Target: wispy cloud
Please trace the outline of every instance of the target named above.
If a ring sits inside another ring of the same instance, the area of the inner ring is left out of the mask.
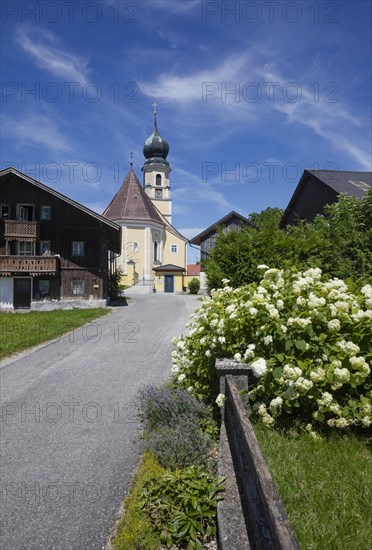
[[[212,133],[209,139],[221,141],[228,138],[232,128],[239,132],[248,121],[260,123],[260,132],[263,128],[264,120],[270,120],[270,126],[275,122],[281,126],[301,124],[326,142],[332,151],[347,155],[364,170],[371,170],[371,158],[368,139],[365,131],[366,121],[349,106],[340,100],[337,85],[321,88],[327,85],[327,77],[320,67],[318,71],[318,83],[321,89],[320,98],[311,87],[315,84],[306,75],[288,76],[275,69],[274,63],[264,64],[261,55],[254,56],[249,51],[236,57],[227,56],[213,67],[186,75],[171,71],[159,75],[152,81],[143,81],[140,86],[145,95],[150,97],[154,96],[168,104],[179,107],[187,107],[188,116],[183,118],[180,108],[177,115],[180,123],[187,128],[193,115],[196,121],[192,132],[195,137],[195,127],[202,127],[205,117],[213,117],[214,126],[225,127],[224,133]],[[250,82],[261,91],[261,95],[256,102],[246,101],[242,95],[242,91],[246,82]],[[269,92],[267,83],[276,83],[274,91]],[[293,101],[292,95],[296,93],[296,88],[299,94],[299,101]],[[234,85],[236,93],[226,94],[223,90],[234,90]],[[273,98],[268,97],[270,92],[275,94]]]
[[[200,0],[184,0],[180,1],[158,0],[152,0],[151,4],[166,11],[170,15],[172,14],[183,13],[191,11],[200,4]]]
[[[231,210],[242,211],[241,207],[234,204],[227,200],[223,193],[215,189],[212,183],[204,182],[197,176],[177,166],[175,170],[182,180],[182,185],[175,185],[172,193],[175,204],[180,205],[184,213],[193,211],[195,204],[204,204],[208,206],[208,209],[215,209],[219,212],[225,214]],[[175,209],[175,213],[181,213],[176,211]]]
[[[329,83],[327,91],[333,101],[327,101],[327,97],[323,97],[311,90],[304,82],[296,83],[295,93],[299,93],[300,99],[296,102],[285,100],[282,94],[278,93],[276,101],[272,103],[273,109],[286,115],[287,121],[291,124],[298,123],[311,129],[319,136],[330,143],[333,149],[346,153],[357,162],[363,170],[371,170],[371,156],[368,145],[361,132],[365,124],[361,118],[350,111],[339,99],[337,83]],[[269,82],[275,82],[279,83],[279,89],[283,89],[290,80],[286,80],[282,75],[268,71],[263,71],[263,77]],[[323,89],[323,96],[326,95]]]
[[[62,79],[66,79],[84,84],[88,82],[88,75],[89,71],[88,64],[88,60],[68,52],[63,49],[57,36],[38,27],[33,27],[28,24],[20,24],[16,29],[15,36],[15,40],[19,47],[23,49],[26,54],[32,57],[38,67],[51,73],[55,76]]]
[[[71,151],[71,147],[67,139],[66,139],[57,123],[51,118],[45,115],[38,115],[30,114],[17,119],[6,116],[2,117],[2,124],[4,133],[9,137],[13,138],[15,147],[34,146],[44,148],[55,153],[65,153]]]
[[[231,81],[239,81],[242,76],[242,70],[248,63],[247,54],[244,55],[229,57],[218,66],[214,68],[196,72],[183,76],[175,74],[165,73],[160,74],[153,82],[147,81],[140,81],[140,87],[145,95],[161,99],[178,104],[187,103],[192,101],[196,101],[203,106],[203,84],[205,89],[206,83],[219,83]]]
[[[192,239],[206,229],[205,227],[187,227],[183,228],[180,228],[179,231],[182,235],[189,239]]]

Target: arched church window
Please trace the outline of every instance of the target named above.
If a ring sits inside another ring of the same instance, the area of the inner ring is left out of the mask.
[[[154,241],[154,262],[159,261],[159,245],[157,241]]]
[[[156,174],[156,184],[157,186],[161,186],[162,184],[162,178],[161,174]]]

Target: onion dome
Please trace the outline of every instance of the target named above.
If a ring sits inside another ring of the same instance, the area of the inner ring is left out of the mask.
[[[167,141],[163,138],[159,134],[157,126],[156,111],[156,105],[155,103],[154,118],[154,129],[151,135],[147,139],[144,144],[143,153],[146,159],[144,165],[152,165],[150,164],[170,166],[166,158],[169,152],[169,145]]]

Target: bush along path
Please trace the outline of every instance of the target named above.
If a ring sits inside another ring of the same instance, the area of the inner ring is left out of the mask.
[[[112,547],[118,550],[158,550],[162,548],[212,549],[217,548],[215,540],[217,503],[222,498],[223,480],[216,477],[217,440],[218,426],[212,416],[211,409],[187,391],[170,385],[158,388],[151,385],[141,388],[139,396],[141,416],[144,426],[144,439],[146,450],[136,476],[131,493],[124,503],[124,518],[118,523]]]
[[[263,274],[262,281],[234,289],[226,281],[223,289],[212,291],[211,296],[204,299],[201,307],[194,314],[188,335],[175,341],[177,349],[173,352],[174,370],[179,386],[210,403],[223,401],[223,396],[218,396],[217,375],[214,366],[216,357],[231,357],[250,364],[253,374],[249,399],[255,412],[268,427],[283,419],[300,422],[308,432],[317,438],[317,431],[324,426],[331,429],[369,428],[372,422],[372,391],[371,372],[372,348],[372,288],[369,283],[359,289],[337,278],[327,279],[317,267],[302,272],[275,269],[259,266]]]

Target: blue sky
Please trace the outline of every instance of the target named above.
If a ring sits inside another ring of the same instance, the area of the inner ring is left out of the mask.
[[[246,215],[273,206],[285,208],[305,168],[371,171],[371,5],[370,1],[308,2],[252,1],[204,2],[199,0],[91,1],[3,1],[1,14],[2,29],[1,168],[11,165],[100,213],[106,207],[127,173],[131,151],[138,176],[142,182],[143,144],[153,129],[152,102],[157,100],[159,132],[169,141],[174,225],[190,239],[232,209]]]

